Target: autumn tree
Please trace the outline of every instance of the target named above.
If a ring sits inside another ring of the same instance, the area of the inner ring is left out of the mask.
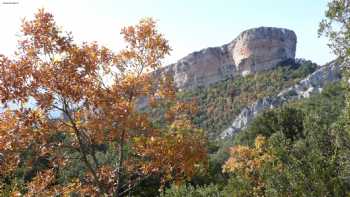
[[[240,145],[235,146],[230,148],[230,156],[223,166],[223,172],[228,173],[235,173],[240,183],[236,182],[234,186],[235,191],[231,191],[233,195],[242,196],[265,196],[266,184],[263,173],[262,169],[266,167],[266,165],[272,166],[276,169],[282,168],[280,163],[272,165],[272,163],[275,158],[273,154],[268,150],[268,146],[265,137],[259,135],[256,137],[254,147],[251,147]]]
[[[45,160],[46,164],[41,168],[31,172],[32,176],[27,177],[21,188],[16,184],[7,191],[13,194],[25,194],[29,196],[43,196],[66,195],[73,193],[95,196],[125,196],[142,181],[153,175],[160,176],[162,185],[170,181],[180,182],[191,177],[206,164],[206,142],[202,132],[194,127],[190,120],[191,115],[196,110],[192,102],[181,102],[176,99],[176,91],[171,76],[155,75],[153,71],[160,68],[162,59],[171,52],[168,43],[156,29],[156,23],[151,19],[143,19],[135,26],[123,28],[121,32],[128,46],[117,54],[95,42],[79,44],[75,43],[71,34],[63,32],[56,24],[51,14],[42,9],[35,14],[34,20],[24,20],[21,29],[22,34],[18,43],[18,49],[13,58],[0,55],[0,98],[5,110],[1,113],[0,126],[0,177],[3,181],[14,174],[17,169],[27,165],[35,165],[36,161]],[[140,109],[141,102],[146,102],[147,108],[162,108],[165,112],[164,124],[155,124],[147,110]],[[58,178],[61,172],[77,164],[82,164],[85,170],[81,176],[74,176],[63,182]],[[100,159],[112,153],[113,161]],[[30,150],[30,158],[22,156]]]

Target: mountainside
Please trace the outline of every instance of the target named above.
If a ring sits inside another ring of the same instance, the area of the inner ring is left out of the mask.
[[[178,95],[182,99],[193,99],[197,100],[199,111],[193,118],[195,124],[206,131],[210,138],[223,138],[231,136],[236,132],[246,128],[253,119],[264,110],[274,108],[292,100],[306,98],[313,94],[319,93],[326,84],[339,80],[342,65],[333,62],[323,66],[319,66],[312,62],[300,59],[295,59],[295,54],[297,38],[293,31],[281,28],[267,27],[260,27],[244,31],[231,42],[220,47],[213,47],[192,53],[178,61],[157,71],[157,75],[166,73],[173,75],[176,86],[181,90]]]
[[[198,112],[193,118],[193,122],[208,133],[210,137],[215,138],[220,135],[221,132],[232,125],[232,121],[248,106],[253,105],[258,100],[268,97],[276,97],[279,92],[296,84],[303,79],[316,70],[318,66],[310,61],[301,61],[298,63],[287,63],[278,65],[275,69],[265,71],[243,77],[244,76],[239,76],[234,79],[229,79],[215,83],[207,87],[199,87],[189,90],[180,92],[178,95],[181,99],[189,100],[193,99],[197,100]]]
[[[325,85],[336,81],[340,80],[341,76],[341,69],[343,66],[342,64],[338,64],[335,62],[333,62],[328,65],[323,66],[296,84],[291,87],[285,89],[281,91],[278,95],[273,97],[269,96],[258,100],[250,106],[244,108],[240,113],[234,120],[231,126],[225,130],[220,134],[221,138],[232,136],[236,132],[241,130],[247,127],[252,120],[261,112],[267,109],[271,109],[280,106],[284,103],[290,101],[309,97],[314,94],[320,93]]]

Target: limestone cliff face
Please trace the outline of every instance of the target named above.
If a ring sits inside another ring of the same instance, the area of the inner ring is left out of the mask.
[[[200,51],[194,52],[183,58],[176,63],[163,68],[163,72],[164,71],[173,75],[176,84],[178,88],[183,89],[189,89],[200,86],[206,86],[219,81],[224,80],[233,76],[235,72],[235,67],[230,51],[230,47],[233,46],[229,44],[221,47],[215,47],[204,49]]]
[[[253,72],[257,72],[273,68],[280,62],[289,59],[295,59],[296,43],[297,39],[295,34],[293,31],[285,29],[269,27],[261,27],[248,30],[241,33],[236,39],[235,47],[233,49],[232,54],[236,68],[240,73],[244,74],[248,74]]]
[[[189,89],[200,86],[207,86],[213,83],[229,78],[233,78],[238,75],[252,73],[273,68],[280,62],[290,59],[294,59],[296,47],[296,36],[294,32],[290,30],[280,28],[264,27],[260,27],[258,28],[250,29],[243,32],[235,39],[231,42],[223,46],[204,49],[200,51],[194,52],[183,58],[174,64],[165,67],[158,71],[158,73],[168,73],[173,75],[177,87],[181,89]]]

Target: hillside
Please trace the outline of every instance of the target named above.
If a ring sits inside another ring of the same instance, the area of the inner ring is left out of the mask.
[[[250,105],[258,100],[268,96],[276,96],[282,90],[295,84],[316,70],[318,66],[310,61],[301,61],[298,63],[287,63],[278,65],[275,69],[261,72],[256,74],[252,74],[244,77],[240,76],[234,79],[229,79],[213,84],[206,88],[200,87],[179,93],[179,98],[187,100],[194,98],[197,102],[199,112],[193,118],[194,123],[208,133],[212,137],[216,137],[231,124],[234,119],[241,111],[245,107]]]
[[[341,181],[347,182],[340,174],[348,174],[347,169],[347,159],[343,158],[342,147],[348,138],[345,133],[341,133],[343,113],[343,107],[345,104],[345,90],[343,85],[339,82],[334,82],[326,84],[322,92],[300,100],[295,100],[275,108],[266,110],[256,116],[249,126],[233,136],[210,144],[210,156],[209,173],[204,176],[200,176],[195,178],[192,183],[195,185],[205,185],[201,187],[184,186],[177,190],[173,188],[168,191],[166,197],[175,196],[184,196],[191,192],[191,196],[196,196],[196,194],[210,195],[224,197],[229,196],[233,193],[239,196],[244,196],[245,192],[253,190],[254,183],[249,182],[245,177],[238,174],[231,174],[230,179],[222,172],[222,165],[229,157],[228,149],[233,146],[245,148],[245,146],[254,147],[255,140],[258,135],[263,136],[267,138],[269,143],[269,150],[275,151],[276,157],[275,162],[279,162],[287,164],[282,170],[274,170],[272,166],[268,166],[260,171],[258,170],[254,171],[257,177],[264,176],[263,180],[269,183],[268,188],[274,188],[271,190],[266,190],[267,196],[285,196],[282,195],[290,192],[302,196],[303,192],[308,191],[314,195],[311,196],[342,196],[343,193],[334,194],[331,192],[342,192],[341,186]],[[335,150],[339,151],[338,156],[329,157]],[[329,177],[324,174],[334,174],[333,181],[329,181]],[[249,158],[249,152],[247,151],[245,156]],[[281,195],[276,194],[275,191],[279,191]],[[343,180],[336,180],[340,177]],[[291,134],[287,139],[288,133]]]
[[[320,67],[311,61],[295,58],[296,43],[297,39],[295,34],[292,30],[270,27],[259,27],[244,31],[231,42],[219,47],[213,47],[194,52],[176,62],[157,71],[155,75],[169,74],[173,76],[175,84],[179,88],[178,98],[182,100],[196,100],[198,107],[198,113],[193,116],[193,121],[197,126],[205,131],[211,139],[219,137],[225,138],[242,129],[246,128],[256,115],[266,109],[276,107],[289,100],[300,99],[320,92],[326,83],[339,80],[342,65],[338,65],[335,61]],[[160,117],[162,112],[153,111],[156,117]]]

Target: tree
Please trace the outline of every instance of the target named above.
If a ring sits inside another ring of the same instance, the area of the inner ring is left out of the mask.
[[[281,131],[286,138],[292,140],[296,140],[304,137],[304,126],[303,122],[304,116],[303,112],[299,109],[294,108],[287,106],[283,106],[276,109],[272,109],[264,111],[258,116],[256,117],[245,131],[237,134],[234,140],[236,144],[246,144],[250,145],[254,144],[255,138],[260,135],[265,137],[269,137],[275,133]]]
[[[333,132],[334,138],[335,138],[334,143],[339,149],[338,157],[340,158],[338,164],[340,177],[348,182],[349,182],[349,153],[350,147],[348,146],[350,137],[349,128],[349,122],[350,118],[349,113],[349,100],[350,96],[349,85],[350,80],[349,79],[350,47],[350,0],[333,0],[328,3],[328,8],[325,13],[325,19],[321,21],[319,31],[319,35],[324,35],[328,37],[331,42],[329,45],[333,50],[335,54],[342,62],[346,66],[342,74],[343,79],[342,84],[345,94],[345,106],[341,115],[337,121],[336,127]]]
[[[263,176],[263,167],[269,163],[272,163],[275,158],[273,154],[268,150],[267,145],[266,138],[260,135],[256,137],[254,147],[251,147],[239,145],[230,148],[230,156],[223,166],[223,171],[227,173],[234,173],[237,181],[234,185],[233,191],[229,192],[234,196],[265,196],[266,184],[265,180]],[[274,168],[281,168],[281,166],[279,165],[274,166]]]
[[[347,61],[349,64],[350,48],[350,0],[333,0],[328,3],[328,8],[325,13],[326,18],[321,21],[319,29],[319,35],[324,35],[328,37],[331,41],[329,45],[335,54],[343,60]]]
[[[189,120],[196,107],[190,102],[179,102],[176,98],[176,91],[171,76],[156,76],[151,72],[161,67],[161,60],[171,51],[168,43],[156,29],[156,23],[151,19],[143,19],[137,25],[124,28],[121,32],[128,46],[117,54],[95,42],[78,44],[74,43],[72,34],[64,32],[57,26],[51,14],[42,9],[36,13],[34,20],[23,20],[18,48],[13,59],[0,55],[0,99],[5,108],[0,120],[0,150],[3,160],[0,164],[0,178],[11,177],[17,169],[34,162],[44,157],[47,164],[25,182],[22,189],[15,187],[8,192],[25,193],[29,196],[45,195],[50,196],[61,194],[80,193],[95,196],[123,196],[127,194],[143,180],[152,175],[160,175],[163,186],[168,180],[179,182],[192,176],[202,167],[206,165],[206,141],[201,131],[195,128]],[[166,122],[162,125],[155,124],[150,114],[138,109],[142,100],[146,100],[150,108],[165,108]],[[73,176],[63,182],[59,179],[60,173],[75,164],[75,160],[84,165],[83,176]],[[100,159],[108,150],[115,155],[112,161]],[[23,156],[29,149],[31,153],[29,158]],[[15,103],[17,107],[11,109],[11,103]],[[57,118],[57,113],[62,114],[63,118]],[[28,101],[36,104],[28,106]]]

